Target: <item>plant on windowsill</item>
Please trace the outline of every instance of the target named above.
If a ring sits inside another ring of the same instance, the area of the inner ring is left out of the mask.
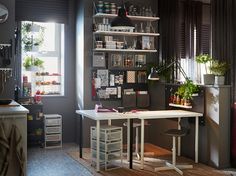
[[[24,59],[23,65],[25,69],[25,70],[30,71],[37,71],[41,68],[43,68],[43,63],[44,63],[41,59],[37,58],[35,58],[32,56],[26,56]]]
[[[211,71],[215,76],[215,84],[218,85],[224,85],[225,79],[225,74],[228,69],[229,69],[229,65],[224,61],[214,60],[213,59],[212,64],[209,68]]]
[[[210,72],[209,67],[211,67],[211,66],[213,59],[209,54],[201,54],[197,56],[196,57],[196,62],[200,64],[204,64],[205,68],[205,74],[203,76],[203,83],[206,85],[213,85],[214,83],[214,74],[210,73],[212,72],[208,73],[209,70]]]

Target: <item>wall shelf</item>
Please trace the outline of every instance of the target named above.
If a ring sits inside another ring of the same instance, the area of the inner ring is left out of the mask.
[[[141,16],[133,16],[127,15],[127,18],[128,16],[131,20],[135,20],[148,21],[156,21],[160,19],[159,17],[155,17]],[[98,13],[93,16],[94,18],[98,17],[99,18],[104,17],[109,18],[113,18],[117,16],[117,14],[108,14],[102,13]]]
[[[95,49],[94,50],[94,51],[109,52],[134,52],[139,53],[137,52],[142,53],[154,53],[158,51],[156,50],[143,50],[129,49],[111,49],[101,48],[97,48]]]
[[[169,106],[174,107],[176,107],[188,109],[192,109],[192,106],[188,106],[176,104],[170,103],[169,102]]]
[[[158,33],[148,33],[132,32],[127,32],[111,31],[97,31],[92,34],[97,35],[95,34],[100,35],[120,35],[124,36],[122,35],[129,36],[153,36],[153,37],[161,35]]]

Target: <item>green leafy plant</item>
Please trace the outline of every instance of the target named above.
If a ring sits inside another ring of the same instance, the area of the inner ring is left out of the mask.
[[[225,61],[213,60],[212,64],[209,68],[213,74],[217,76],[221,76],[225,75],[226,72],[229,68],[229,66]]]
[[[180,86],[179,87],[176,93],[178,95],[184,99],[192,99],[192,97],[194,93],[198,93],[200,89],[198,85],[194,84],[192,80],[189,79],[187,80]]]
[[[35,66],[41,68],[43,68],[43,63],[44,63],[41,59],[37,58],[35,58],[32,56],[26,56],[24,59],[23,67],[24,65],[25,69],[29,69],[30,67]]]
[[[22,45],[25,52],[32,51],[33,47],[36,46],[41,46],[44,40],[44,31],[45,31],[44,27],[41,26],[32,22],[24,22],[22,25],[21,31],[22,33]],[[37,32],[32,32],[33,26],[35,26],[39,27],[39,31]]]
[[[205,70],[207,74],[208,72],[207,73],[208,70],[207,65],[208,63],[210,68],[213,60],[213,58],[208,54],[201,54],[197,56],[196,57],[196,62],[202,64],[206,65],[205,66]]]

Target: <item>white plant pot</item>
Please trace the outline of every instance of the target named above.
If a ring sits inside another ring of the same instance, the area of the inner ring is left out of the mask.
[[[215,81],[215,75],[213,74],[204,74],[203,76],[204,80],[202,81],[204,81],[204,85],[214,85]]]
[[[39,71],[39,67],[35,66],[31,66],[27,69],[25,70],[35,72]]]
[[[215,85],[224,85],[225,83],[225,76],[215,76]]]

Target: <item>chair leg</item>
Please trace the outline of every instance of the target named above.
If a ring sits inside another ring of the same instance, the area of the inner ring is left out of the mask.
[[[158,167],[153,170],[156,171],[161,171],[168,170],[172,170],[172,169],[179,173],[181,175],[183,175],[183,172],[179,169],[189,169],[194,167],[191,165],[176,165],[176,138],[177,137],[173,136],[172,154],[172,163],[170,163],[166,162],[166,166]]]
[[[173,145],[172,150],[172,163],[174,167],[176,164],[176,138],[177,137],[173,136],[173,142],[172,147]]]

